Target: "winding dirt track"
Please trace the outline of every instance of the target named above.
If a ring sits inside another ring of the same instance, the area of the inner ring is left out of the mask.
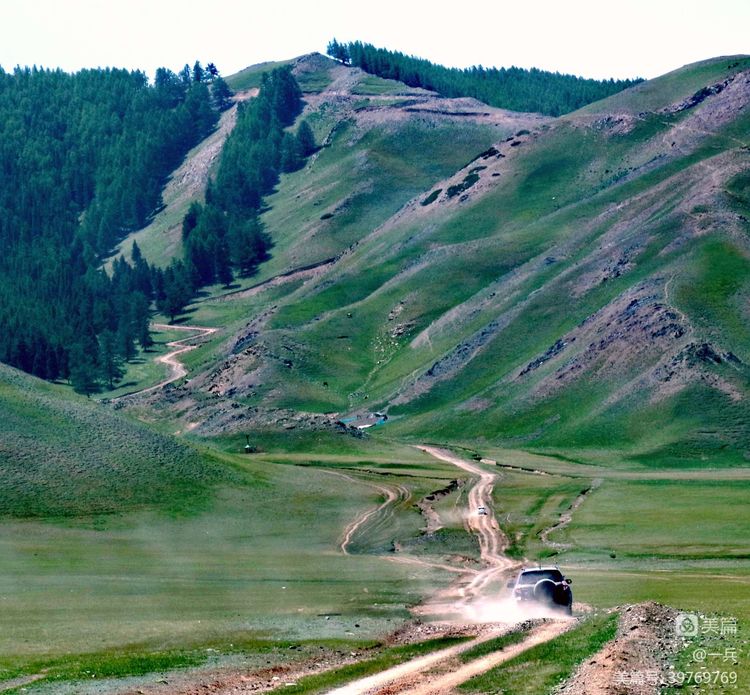
[[[199,346],[192,342],[197,338],[204,337],[214,334],[219,329],[215,328],[192,326],[183,326],[167,324],[152,324],[152,328],[160,330],[173,330],[190,332],[194,334],[185,338],[167,343],[167,347],[173,348],[173,350],[156,358],[154,362],[167,365],[169,375],[166,379],[153,386],[112,399],[112,402],[141,395],[155,391],[186,376],[188,372],[184,365],[177,358],[178,356],[195,349]]]
[[[375,507],[362,511],[344,530],[339,548],[344,555],[350,555],[349,548],[355,535],[368,522],[372,526],[381,524],[388,520],[394,513],[393,507],[394,503],[408,500],[412,496],[407,487],[401,485],[389,486],[369,482],[365,484],[375,489],[384,497],[384,501]],[[365,482],[337,471],[327,471],[329,474],[344,478],[352,483],[361,483]]]
[[[574,622],[568,619],[542,623],[533,628],[525,639],[514,645],[463,664],[457,658],[461,653],[506,631],[519,619],[510,617],[505,624],[490,625],[479,637],[468,642],[432,653],[330,691],[330,695],[445,695],[467,680],[492,668],[539,644],[550,640],[569,629]],[[518,564],[503,554],[508,542],[502,534],[492,511],[492,492],[498,475],[443,449],[420,445],[421,450],[437,459],[451,463],[475,477],[476,482],[469,491],[469,509],[464,522],[468,531],[476,534],[479,542],[481,559],[486,566],[480,570],[441,566],[461,574],[453,586],[422,606],[422,614],[457,620],[466,620],[467,615],[481,615],[481,603],[486,600],[489,586],[515,569]],[[346,528],[341,547],[342,552],[347,553],[347,547],[352,537],[363,525],[393,504],[398,496],[394,490],[377,484],[385,499],[379,506],[362,513]],[[428,564],[417,558],[396,555],[392,561]],[[488,510],[487,516],[476,513],[481,505]]]
[[[465,581],[458,583],[421,607],[419,612],[426,615],[455,615],[459,618],[463,618],[473,602],[483,599],[488,586],[513,570],[519,563],[507,557],[504,552],[508,544],[507,540],[500,530],[492,507],[492,492],[499,474],[485,470],[474,463],[460,457],[447,450],[429,446],[416,447],[438,459],[452,464],[478,478],[477,482],[471,487],[468,494],[469,508],[463,521],[468,532],[476,534],[479,542],[481,559],[486,566],[481,570],[466,574]],[[477,511],[480,506],[484,506],[488,515],[479,515]]]
[[[460,654],[507,631],[530,617],[504,608],[500,611],[484,610],[497,592],[492,584],[514,569],[515,563],[502,553],[507,544],[492,513],[492,490],[499,476],[445,450],[432,447],[419,447],[426,453],[456,466],[472,476],[474,480],[468,495],[469,505],[465,518],[466,530],[477,534],[484,567],[478,569],[415,557],[399,552],[384,554],[383,559],[394,562],[428,566],[455,573],[457,578],[452,586],[422,606],[424,615],[443,623],[451,630],[477,636],[469,641],[425,655],[329,692],[329,695],[445,695],[455,692],[460,684],[509,660],[534,646],[552,639],[574,626],[575,621],[567,618],[534,624],[521,642],[464,663],[459,658]],[[339,471],[327,470],[328,474],[353,482],[369,484],[383,498],[364,510],[344,529],[339,544],[340,553],[352,555],[357,535],[365,530],[369,533],[388,523],[400,504],[408,504],[412,492],[405,486],[364,481]],[[278,691],[280,683],[278,678],[271,680],[271,671],[247,675],[241,673],[229,678],[206,678],[201,683],[190,679],[183,685],[171,684],[138,690],[156,695],[192,695],[198,692],[225,695]],[[291,681],[325,669],[315,666],[310,670],[292,668],[283,676]],[[477,506],[486,506],[489,516],[478,516]],[[169,355],[173,359],[185,346],[176,341],[178,349]],[[127,693],[135,695],[136,690],[128,689]]]

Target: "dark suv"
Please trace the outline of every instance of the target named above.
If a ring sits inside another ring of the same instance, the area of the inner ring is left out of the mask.
[[[569,615],[572,613],[572,591],[570,587],[572,580],[564,576],[558,567],[535,567],[523,569],[515,580],[511,580],[507,585],[512,588],[512,597],[519,602],[533,602],[550,608],[562,610]]]

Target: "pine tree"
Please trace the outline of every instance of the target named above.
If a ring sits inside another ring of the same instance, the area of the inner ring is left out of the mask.
[[[122,378],[125,372],[122,365],[122,359],[117,348],[118,337],[108,330],[101,333],[99,337],[99,362],[101,375],[110,390],[114,388],[114,384]]]
[[[198,83],[203,82],[206,74],[204,70],[201,65],[200,61],[196,60],[193,67],[192,72],[192,76],[193,82]]]
[[[71,385],[75,391],[88,397],[92,394],[98,392],[100,388],[98,380],[100,372],[97,363],[92,355],[80,344],[76,344],[71,351],[70,358],[69,377]]]
[[[642,80],[595,80],[534,69],[508,68],[486,68],[479,66],[465,69],[447,68],[429,61],[360,42],[340,44],[334,38],[328,45],[328,54],[344,63],[348,62],[366,71],[384,78],[402,81],[410,86],[428,89],[449,97],[471,96],[491,105],[519,111],[532,111],[558,116],[636,84]]]
[[[229,244],[232,262],[240,271],[242,275],[249,275],[265,257],[268,242],[263,231],[262,225],[256,214],[248,219],[236,223],[230,231]]]
[[[343,64],[347,64],[351,61],[349,50],[346,44],[340,44],[334,37],[329,43],[327,49],[327,54],[336,60],[340,61]]]
[[[306,120],[301,122],[297,132],[297,140],[299,145],[299,149],[303,157],[306,157],[313,153],[316,149],[314,135],[310,126]]]
[[[224,111],[231,106],[233,93],[226,82],[222,77],[218,76],[212,81],[211,92],[212,101],[215,108],[220,111]]]
[[[298,139],[290,133],[286,132],[283,136],[281,146],[280,167],[282,172],[287,173],[295,171],[300,168],[302,160]]]
[[[134,315],[134,322],[133,333],[140,346],[144,350],[148,350],[154,343],[150,330],[149,315],[149,303],[144,293],[136,292],[132,299],[132,304]]]
[[[72,377],[81,392],[91,392],[98,377],[99,346],[97,340],[107,330],[115,335],[116,350],[128,358],[134,355],[133,338],[147,346],[149,303],[158,292],[163,302],[163,276],[148,265],[136,243],[128,259],[116,259],[109,274],[99,270],[105,257],[129,230],[142,226],[159,204],[163,181],[191,148],[213,128],[218,118],[207,83],[194,83],[190,69],[181,77],[168,70],[159,68],[152,87],[143,73],[120,70],[85,70],[72,76],[59,71],[17,69],[11,76],[0,72],[0,122],[7,124],[0,149],[0,173],[15,185],[0,187],[0,330],[0,359],[47,379]],[[73,359],[73,345],[84,344]]]
[[[126,362],[130,362],[135,359],[137,355],[137,351],[135,343],[134,323],[132,317],[132,307],[126,309],[127,313],[121,317],[115,337],[115,352]]]
[[[203,209],[203,207],[198,201],[193,201],[189,207],[188,210],[183,219],[182,226],[182,237],[183,243],[187,241],[191,233],[196,227]]]
[[[172,323],[177,315],[183,310],[190,300],[193,293],[193,289],[188,275],[188,271],[185,265],[181,262],[173,261],[164,274],[164,298],[158,305],[159,310],[169,316]]]

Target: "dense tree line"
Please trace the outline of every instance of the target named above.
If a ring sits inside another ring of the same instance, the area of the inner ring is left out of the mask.
[[[314,137],[309,125],[304,120],[293,134],[289,129],[302,109],[301,92],[288,66],[263,75],[258,97],[238,105],[237,123],[223,148],[215,180],[208,183],[204,204],[193,202],[183,221],[184,260],[169,267],[165,279],[165,289],[170,297],[164,309],[170,315],[178,313],[191,296],[191,289],[218,282],[229,284],[236,273],[247,276],[268,256],[270,241],[259,218],[263,196],[271,192],[278,181],[280,173],[298,170],[315,147]]]
[[[642,80],[595,80],[536,69],[508,68],[486,68],[479,66],[464,69],[448,68],[423,59],[360,42],[340,43],[334,38],[328,45],[328,54],[343,63],[353,65],[382,78],[398,80],[412,87],[422,87],[448,97],[471,96],[493,106],[517,111],[542,113],[553,116],[565,114],[636,84]]]
[[[147,328],[152,300],[165,304],[167,273],[149,267],[135,245],[130,261],[116,260],[110,275],[101,269],[101,261],[125,234],[144,225],[159,204],[163,182],[189,149],[214,128],[220,110],[228,105],[230,92],[212,64],[205,69],[197,62],[192,69],[187,66],[178,74],[160,68],[152,86],[142,72],[111,69],[84,70],[73,75],[57,70],[17,69],[11,74],[0,69],[0,295],[0,360],[46,379],[70,379],[78,391],[90,393],[101,384],[112,385],[122,376],[122,363],[134,356],[136,343],[146,348],[151,341]]]

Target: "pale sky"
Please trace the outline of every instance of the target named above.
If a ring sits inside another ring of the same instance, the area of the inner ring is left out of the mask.
[[[177,70],[187,62],[214,62],[225,76],[257,62],[284,59],[315,51],[324,52],[330,37],[345,41],[360,40],[422,57],[451,66],[465,67],[470,65],[535,67],[591,77],[654,77],[691,62],[720,55],[750,53],[750,0],[544,0],[513,2],[502,0],[304,0],[67,0],[0,0],[0,64],[7,71],[18,65],[37,65],[74,71],[83,67],[113,66],[144,70],[151,78],[159,65]]]

